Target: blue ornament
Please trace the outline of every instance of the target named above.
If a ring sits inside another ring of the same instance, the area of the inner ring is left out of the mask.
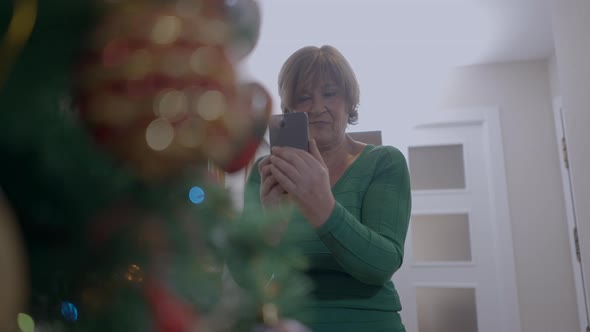
[[[205,199],[205,193],[203,189],[197,186],[196,186],[192,188],[191,189],[189,193],[189,198],[193,204],[201,204]]]
[[[62,315],[67,321],[72,322],[76,322],[78,319],[78,310],[74,304],[70,302],[64,301],[61,305],[61,313]]]

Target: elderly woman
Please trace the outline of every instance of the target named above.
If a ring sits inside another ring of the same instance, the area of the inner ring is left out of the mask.
[[[302,48],[289,57],[281,69],[278,81],[282,112],[307,112],[309,120],[310,138],[309,151],[285,147],[274,147],[271,154],[258,162],[258,171],[251,172],[246,187],[245,204],[271,210],[289,200],[296,208],[285,228],[283,241],[294,241],[308,257],[310,264],[307,274],[314,283],[313,300],[306,313],[313,319],[306,324],[315,332],[378,331],[398,332],[405,330],[398,313],[401,309],[400,299],[390,278],[402,264],[404,243],[408,227],[411,205],[409,176],[405,158],[399,150],[390,146],[375,146],[355,141],[345,132],[348,125],[358,121],[359,86],[352,68],[340,52],[331,46]]]

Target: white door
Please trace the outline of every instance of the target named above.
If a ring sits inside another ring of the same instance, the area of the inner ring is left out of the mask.
[[[431,117],[412,129],[405,146],[412,180],[412,216],[405,251],[404,265],[393,277],[400,294],[403,308],[401,314],[408,332],[518,332],[520,328],[514,269],[514,258],[512,248],[501,137],[497,109],[477,109],[437,114],[437,119]]]

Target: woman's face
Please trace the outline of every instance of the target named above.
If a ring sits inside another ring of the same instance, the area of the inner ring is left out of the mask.
[[[336,84],[329,80],[323,80],[311,91],[304,90],[300,94],[295,95],[294,104],[294,112],[308,112],[310,134],[310,138],[315,139],[319,149],[323,150],[331,148],[343,142],[348,121],[348,104],[341,88]]]

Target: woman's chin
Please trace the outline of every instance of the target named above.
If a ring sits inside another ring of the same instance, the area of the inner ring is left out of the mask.
[[[334,143],[332,140],[328,139],[325,137],[320,137],[316,136],[311,138],[315,140],[317,146],[320,151],[327,150],[329,150],[332,146],[333,148]]]
[[[322,130],[318,128],[315,128],[312,126],[309,131],[309,135],[311,139],[315,139],[316,141],[320,141],[320,140],[324,141],[329,140],[330,137],[329,132],[325,131],[327,130]]]

